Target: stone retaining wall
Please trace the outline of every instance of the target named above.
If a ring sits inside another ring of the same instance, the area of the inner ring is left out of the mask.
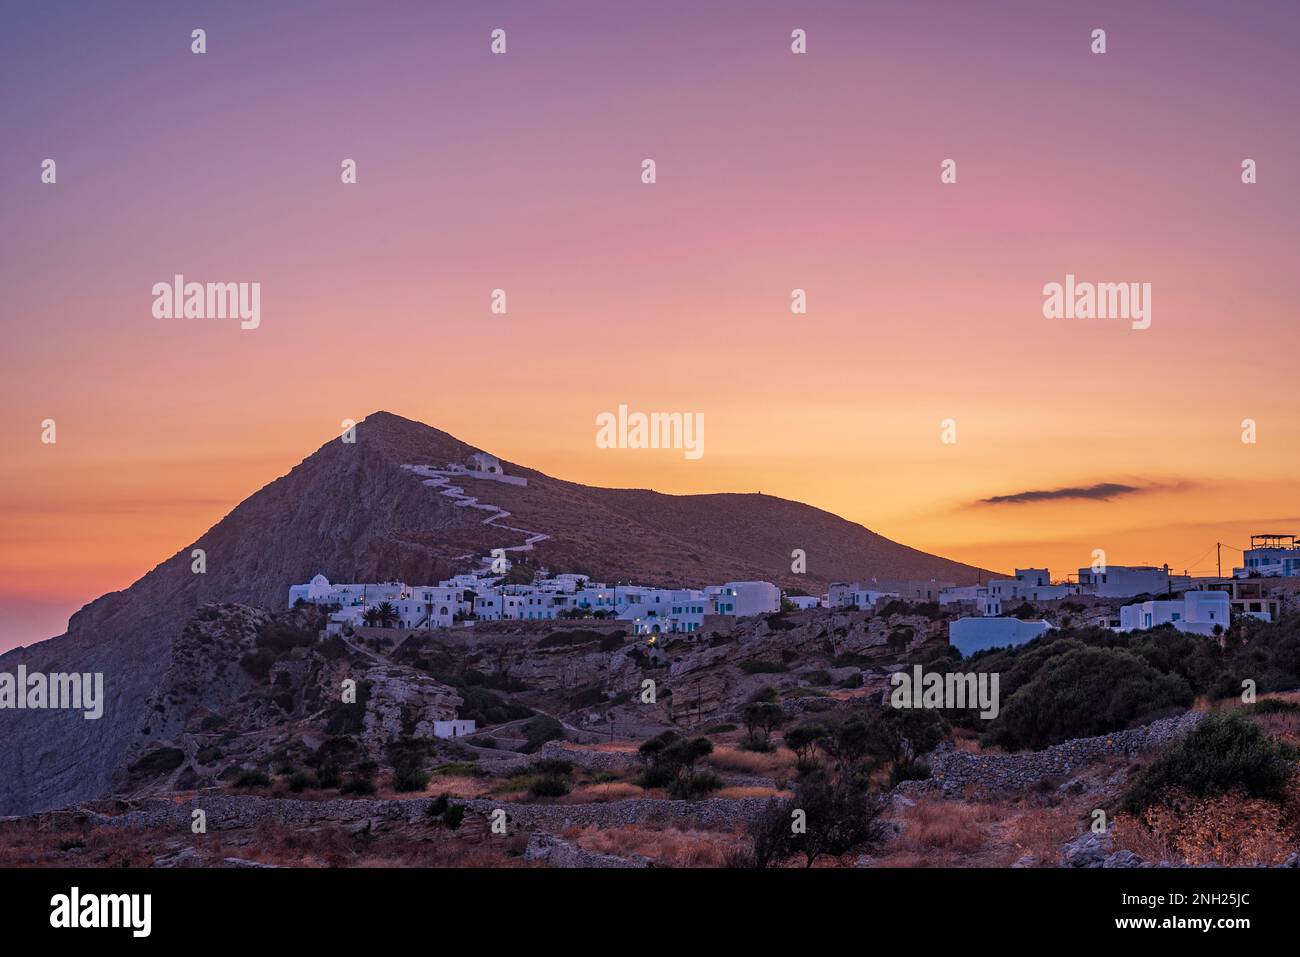
[[[946,742],[922,759],[931,767],[932,776],[929,780],[904,782],[895,789],[902,792],[940,791],[947,794],[961,794],[969,787],[995,792],[1011,792],[1028,790],[1044,779],[1059,779],[1068,777],[1094,761],[1111,756],[1129,757],[1167,744],[1186,733],[1205,716],[1199,712],[1188,712],[1183,715],[1107,735],[1067,741],[1041,751],[1004,754],[984,754],[953,750],[951,744]]]

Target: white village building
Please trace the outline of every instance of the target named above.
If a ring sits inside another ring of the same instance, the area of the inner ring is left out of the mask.
[[[1079,592],[1078,586],[1066,584],[1052,584],[1049,569],[1016,569],[1014,579],[991,579],[982,595],[976,597],[983,614],[989,616],[1001,616],[1004,603],[1030,601],[1044,601],[1060,599]]]
[[[900,598],[899,594],[878,587],[854,583],[833,583],[829,586],[827,596],[827,606],[833,608],[846,608],[855,607],[861,611],[872,610],[881,599]]]
[[[476,729],[476,721],[471,719],[457,719],[453,720],[434,720],[434,735],[438,738],[453,738],[473,734]]]
[[[1168,594],[1173,591],[1182,591],[1191,585],[1190,577],[1185,575],[1171,575],[1167,564],[1161,567],[1149,566],[1109,566],[1096,570],[1091,567],[1079,568],[1079,588],[1081,593],[1101,597],[1127,598],[1145,594]]]
[[[365,624],[367,612],[387,610],[391,626],[405,629],[447,628],[477,620],[551,621],[590,612],[630,622],[637,634],[688,633],[700,630],[707,615],[738,617],[778,612],[780,605],[780,590],[770,582],[730,582],[701,589],[669,589],[638,585],[592,583],[584,576],[566,573],[527,584],[504,584],[498,575],[459,575],[433,586],[398,583],[334,585],[322,574],[303,585],[292,585],[288,601],[340,606],[330,616],[326,631],[333,635]]]
[[[974,652],[993,648],[1014,647],[1024,644],[1052,629],[1048,622],[1041,620],[1025,620],[1009,617],[963,617],[949,623],[949,642],[961,652],[963,656],[968,656]]]
[[[1214,590],[1189,590],[1181,598],[1168,600],[1150,600],[1120,608],[1120,625],[1117,630],[1123,632],[1149,629],[1168,624],[1180,631],[1208,636],[1220,633],[1230,624],[1230,598],[1226,592]]]
[[[1300,577],[1300,542],[1295,534],[1252,534],[1250,548],[1244,551],[1242,567],[1234,568],[1233,575],[1237,578],[1270,577]]]

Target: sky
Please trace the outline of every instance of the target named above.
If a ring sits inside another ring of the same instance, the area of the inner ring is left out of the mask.
[[[356,420],[380,408],[422,421],[502,457],[571,481],[676,492],[760,491],[817,505],[917,548],[997,570],[1044,565],[1063,578],[1104,548],[1110,564],[1157,564],[1213,574],[1216,541],[1240,548],[1254,532],[1300,532],[1296,271],[1300,214],[1300,7],[1293,3],[911,3],[7,3],[0,32],[0,263],[4,356],[0,393],[0,649],[59,634],[72,610],[133,581]],[[179,273],[196,282],[260,282],[261,323],[154,317],[152,286]],[[597,447],[595,417],[619,408],[704,414],[705,453]],[[1123,319],[1045,318],[1043,287],[1073,274],[1081,281],[1151,283],[1149,329]],[[492,289],[506,290],[506,314],[490,312]],[[807,313],[791,313],[792,290],[806,290]],[[206,30],[207,53],[190,52],[194,28]],[[791,52],[793,29],[806,30],[807,53]],[[489,49],[495,28],[506,30],[506,54]],[[356,160],[357,182],[341,182],[343,160]],[[41,182],[44,159],[56,160],[56,183]],[[1257,183],[1241,182],[1246,158],[1256,160]],[[1096,28],[1106,30],[1106,53],[1091,52]],[[655,160],[656,182],[642,182],[642,160]],[[956,183],[940,181],[946,159],[956,162]]]

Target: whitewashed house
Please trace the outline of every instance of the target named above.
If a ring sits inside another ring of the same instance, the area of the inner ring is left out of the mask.
[[[895,593],[878,588],[866,586],[860,583],[834,583],[829,586],[827,599],[828,607],[839,608],[856,607],[860,610],[872,610],[881,599],[900,597]]]
[[[1146,630],[1168,624],[1180,631],[1208,636],[1220,633],[1230,624],[1230,597],[1223,591],[1200,591],[1192,590],[1185,593],[1181,598],[1168,600],[1151,600],[1120,608],[1120,631]]]
[[[758,581],[746,581],[744,582],[730,582],[721,586],[716,595],[717,603],[717,613],[723,615],[747,616],[777,612],[780,608],[780,591],[773,583]]]
[[[1025,601],[1044,601],[1060,599],[1079,592],[1078,586],[1051,583],[1049,568],[1035,569],[1015,569],[1015,579],[992,579],[978,601],[982,614],[989,616],[998,616],[1002,614],[1005,603],[1017,603]]]
[[[434,733],[436,738],[453,738],[474,734],[476,729],[476,721],[471,719],[457,719],[445,721],[435,720],[434,725]]]
[[[1244,551],[1243,566],[1232,570],[1235,578],[1263,577],[1300,577],[1300,545],[1295,534],[1260,534],[1251,536],[1251,548]]]
[[[1170,575],[1168,564],[1161,567],[1149,566],[1107,566],[1103,569],[1095,571],[1090,567],[1079,568],[1079,585],[1081,593],[1105,597],[1128,598],[1144,594],[1167,594],[1173,591],[1180,591],[1190,586],[1190,576]]]
[[[980,603],[987,593],[987,586],[977,585],[968,585],[966,586],[954,586],[945,588],[940,592],[938,601],[941,606],[965,603]]]
[[[965,656],[977,651],[993,648],[1014,647],[1024,644],[1052,629],[1048,622],[1041,620],[1023,620],[1007,617],[982,617],[963,617],[949,623],[949,643],[955,647]]]

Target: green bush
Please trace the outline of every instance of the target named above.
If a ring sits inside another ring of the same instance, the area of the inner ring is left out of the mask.
[[[674,779],[667,788],[671,796],[680,799],[689,799],[713,792],[723,787],[724,783],[721,777],[712,771],[702,770]]]
[[[1283,699],[1270,698],[1257,701],[1251,707],[1250,714],[1290,714],[1300,712],[1300,704],[1295,702]]]
[[[318,787],[318,780],[317,776],[307,771],[298,770],[289,775],[287,782],[288,789],[295,793],[300,793],[305,790]]]
[[[340,770],[335,766],[329,765],[321,768],[317,775],[317,783],[320,788],[325,789],[338,789],[341,785],[341,775]]]
[[[1171,745],[1134,779],[1125,798],[1125,809],[1136,812],[1162,801],[1175,789],[1193,796],[1212,796],[1241,788],[1248,796],[1281,800],[1289,777],[1295,769],[1296,754],[1282,742],[1276,742],[1261,728],[1237,714],[1214,714],[1203,719],[1191,732]]]
[[[394,770],[393,785],[395,791],[404,792],[422,791],[426,788],[431,775],[427,772],[411,766],[404,766]]]
[[[525,743],[521,750],[525,753],[533,753],[547,741],[564,738],[563,727],[557,719],[546,715],[537,715],[524,725]]]
[[[534,762],[531,766],[533,773],[558,775],[565,776],[572,774],[574,767],[572,762],[564,759],[544,758]]]
[[[442,816],[444,824],[451,830],[457,830],[460,826],[464,817],[465,809],[464,805],[459,804],[449,805]]]
[[[244,789],[266,787],[271,784],[271,779],[266,773],[260,770],[254,770],[250,769],[242,772],[234,782],[233,786],[237,788]]]
[[[1029,682],[1018,688],[1005,700],[991,730],[994,742],[1010,749],[1039,749],[1068,739],[1105,734],[1173,713],[1191,705],[1193,691],[1181,676],[1161,673],[1127,650],[1079,646],[1048,659]]]
[[[675,775],[669,767],[656,765],[648,768],[640,775],[636,779],[635,783],[642,788],[647,789],[668,787],[675,779]]]
[[[376,793],[376,787],[373,779],[367,776],[352,773],[340,788],[341,794],[354,795],[370,795]]]
[[[931,778],[931,769],[925,762],[916,760],[905,760],[894,765],[891,772],[890,786],[892,787],[903,781],[914,780],[923,780]]]
[[[568,778],[560,774],[548,773],[535,778],[530,785],[529,792],[535,797],[558,797],[568,794],[572,788]]]
[[[750,659],[741,662],[739,666],[742,671],[749,675],[758,674],[782,673],[788,671],[788,667],[785,663],[779,662],[770,662]]]

